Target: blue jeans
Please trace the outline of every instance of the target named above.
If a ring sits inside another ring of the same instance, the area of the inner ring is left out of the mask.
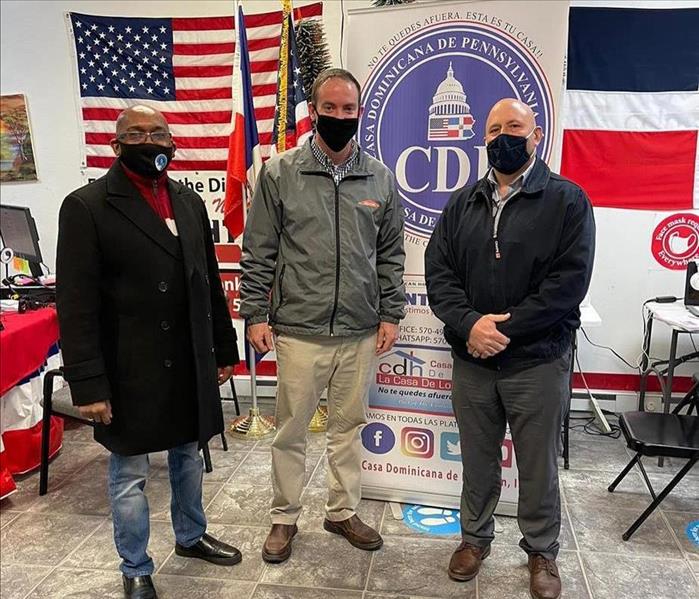
[[[121,571],[128,577],[151,575],[154,570],[154,564],[147,552],[150,531],[148,501],[144,492],[149,468],[149,454],[125,456],[112,453],[109,466],[109,493],[112,511],[115,545],[122,560]],[[206,529],[206,519],[202,504],[203,461],[197,447],[198,443],[194,442],[168,450],[168,461],[171,490],[171,517],[177,543],[187,548],[200,540]]]

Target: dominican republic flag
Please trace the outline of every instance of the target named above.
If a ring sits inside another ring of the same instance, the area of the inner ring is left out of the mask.
[[[280,52],[277,85],[277,97],[272,139],[273,151],[281,152],[302,144],[312,135],[312,124],[309,116],[307,100],[304,93],[304,86],[298,61],[291,7],[291,0],[283,0],[283,11],[284,17],[280,40]]]
[[[697,152],[697,140],[699,124],[699,8],[683,8],[681,3],[667,2],[650,9],[624,8],[574,7],[570,9],[567,81],[561,172],[579,184],[586,190],[595,206],[600,207],[669,211],[699,208],[699,171]]]
[[[431,117],[429,123],[428,140],[455,139],[469,139],[474,136],[472,129],[474,120],[472,115],[444,117],[440,116]]]
[[[244,21],[243,8],[239,5],[235,30],[238,34],[233,69],[233,110],[232,129],[229,139],[229,148],[227,166],[226,188],[223,223],[235,239],[242,234],[244,227],[244,216],[247,198],[251,196],[262,161],[254,108],[247,36],[245,27],[241,26]]]

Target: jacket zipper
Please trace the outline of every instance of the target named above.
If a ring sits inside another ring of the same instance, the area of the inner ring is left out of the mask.
[[[335,188],[335,226],[336,248],[336,260],[335,293],[333,307],[330,322],[330,336],[334,336],[334,322],[338,308],[339,298],[340,268],[340,220],[339,211],[340,207],[339,198],[339,184],[332,180]]]
[[[492,237],[494,242],[495,258],[497,260],[501,259],[501,254],[499,246],[498,235],[498,231],[500,219],[505,203],[500,204],[496,205],[496,210],[493,216],[493,230]]]

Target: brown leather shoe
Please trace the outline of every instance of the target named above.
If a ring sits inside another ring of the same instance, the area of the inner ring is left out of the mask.
[[[285,561],[290,557],[292,550],[292,542],[294,535],[299,531],[296,525],[273,524],[270,532],[263,546],[262,553],[263,560],[269,563],[280,563]]]
[[[455,581],[464,582],[469,581],[476,577],[480,569],[482,561],[490,554],[490,545],[484,548],[473,545],[463,541],[453,554],[449,564],[448,573],[449,577]]]
[[[375,530],[361,521],[358,516],[354,515],[348,519],[338,522],[334,522],[327,519],[324,520],[324,529],[329,532],[343,536],[354,546],[360,549],[370,551],[378,550],[383,544],[383,540],[379,533]]]
[[[530,590],[531,596],[535,599],[558,599],[561,594],[561,582],[557,566],[555,560],[549,560],[538,554],[530,554],[528,561],[528,565],[530,573]]]

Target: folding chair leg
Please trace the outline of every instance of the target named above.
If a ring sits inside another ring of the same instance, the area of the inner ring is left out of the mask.
[[[205,466],[205,471],[210,474],[213,470],[210,453],[209,448],[207,443],[202,450]]]
[[[236,412],[236,416],[240,416],[240,409],[237,395],[234,383],[233,377],[232,376],[229,380],[230,385],[232,393],[232,400],[233,398],[234,405]]]
[[[222,432],[221,435],[222,447],[224,451],[228,451],[228,447],[227,440],[225,434],[225,432]]]
[[[564,420],[563,441],[563,451],[564,469],[568,470],[570,466],[569,453],[570,446],[569,445],[570,414],[570,410],[569,408]]]
[[[613,492],[619,484],[633,467],[640,459],[640,454],[637,454],[628,464],[624,469],[612,483],[608,487],[608,492]]]
[[[639,455],[638,465],[639,469],[653,499],[657,499],[655,491],[649,478],[646,470]]]
[[[622,536],[623,540],[627,541],[674,488],[694,465],[697,461],[697,457],[689,460],[685,465],[675,476],[672,480],[658,495],[648,507]]]
[[[48,481],[49,455],[51,416],[50,399],[48,405],[45,399],[42,421],[40,469],[39,495],[43,496],[47,493]]]

